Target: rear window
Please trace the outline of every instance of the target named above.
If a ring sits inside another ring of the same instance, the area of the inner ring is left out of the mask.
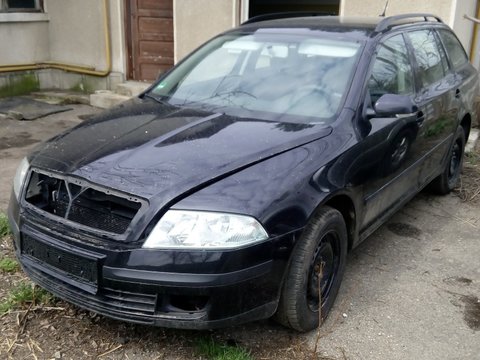
[[[461,44],[454,34],[449,31],[445,30],[440,30],[439,32],[440,36],[453,68],[457,69],[464,65],[464,64],[468,62],[468,58]]]

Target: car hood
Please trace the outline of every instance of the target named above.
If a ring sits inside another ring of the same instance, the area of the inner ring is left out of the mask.
[[[118,190],[150,200],[155,197],[161,197],[164,203],[244,168],[280,153],[327,135],[331,132],[331,128],[320,125],[310,125],[232,117],[223,114],[163,105],[147,100],[136,99],[124,105],[103,113],[56,137],[43,144],[30,158],[32,166],[83,178],[105,187]]]

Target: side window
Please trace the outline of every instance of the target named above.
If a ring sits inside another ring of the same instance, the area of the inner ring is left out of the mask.
[[[439,33],[444,46],[448,54],[448,56],[452,64],[453,68],[457,69],[463,65],[468,62],[468,58],[462,46],[454,34],[449,31],[445,30],[441,30],[437,33]]]
[[[419,69],[419,75],[423,85],[428,86],[442,79],[448,71],[448,65],[443,55],[439,49],[434,30],[430,29],[431,30],[421,30],[409,32],[408,35],[413,45],[414,53]]]
[[[414,92],[412,72],[407,49],[404,39],[402,35],[397,35],[389,38],[379,45],[376,58],[373,67],[371,76],[368,85],[370,91],[370,95],[373,103],[382,95],[387,93],[392,94],[410,94]]]

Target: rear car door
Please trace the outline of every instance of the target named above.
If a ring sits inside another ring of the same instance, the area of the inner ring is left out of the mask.
[[[450,70],[446,55],[434,28],[426,28],[407,32],[406,37],[410,44],[414,55],[415,75],[418,90],[415,101],[419,109],[419,131],[418,136],[422,147],[417,150],[422,159],[422,163],[418,179],[419,186],[424,186],[436,177],[442,169],[442,165],[451,145],[451,140],[457,125],[460,93],[458,77]]]
[[[466,113],[472,114],[475,119],[475,115],[478,103],[478,72],[470,63],[463,47],[458,39],[453,32],[447,29],[440,29],[436,32],[438,33],[449,60],[450,67],[455,77],[456,89],[455,87],[456,94],[459,100],[460,106],[458,120],[463,119]]]

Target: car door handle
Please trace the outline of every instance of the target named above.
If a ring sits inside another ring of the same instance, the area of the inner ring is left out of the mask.
[[[460,89],[456,89],[455,93],[455,97],[458,99],[459,97],[460,99],[461,93]]]

